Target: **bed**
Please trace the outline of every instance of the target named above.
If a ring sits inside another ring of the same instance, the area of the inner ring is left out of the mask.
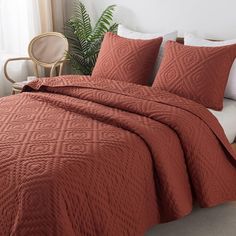
[[[153,236],[157,235],[162,236],[172,236],[174,231],[176,235],[187,236],[191,235],[192,236],[222,236],[220,235],[235,236],[236,212],[236,202],[231,202],[209,209],[202,209],[198,206],[194,206],[192,214],[178,221],[176,221],[154,227],[145,234],[145,236]],[[219,112],[209,109],[210,112],[216,117],[223,129],[229,142],[231,143],[235,140],[236,134],[236,127],[235,123],[236,111],[236,101],[228,99],[224,99],[224,106],[223,110]],[[233,144],[234,148],[236,152],[236,145]]]
[[[212,114],[216,117],[220,124],[223,128],[226,135],[230,143],[234,143],[234,141],[236,137],[236,127],[235,123],[236,111],[236,101],[229,99],[224,98],[224,107],[222,111],[216,111],[209,109]]]
[[[210,207],[236,199],[236,175],[235,166],[236,156],[217,119],[204,107],[196,103],[169,93],[144,86],[118,81],[107,80],[107,78],[93,78],[85,76],[65,76],[61,77],[38,79],[28,84],[21,94],[0,99],[1,120],[0,133],[0,190],[0,235],[110,235],[142,235],[155,224],[171,221],[188,215],[191,211],[196,200],[202,207]]]

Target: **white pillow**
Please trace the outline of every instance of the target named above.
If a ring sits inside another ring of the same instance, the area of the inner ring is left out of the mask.
[[[186,45],[193,46],[212,47],[225,46],[229,45],[236,44],[236,39],[223,41],[216,42],[203,39],[194,35],[189,33],[185,33],[184,38],[184,44]],[[236,100],[236,58],[231,68],[226,88],[224,97],[231,99]]]
[[[125,37],[123,38],[136,39],[147,40],[156,38],[161,37],[163,37],[163,42],[160,48],[159,53],[155,66],[154,72],[150,82],[152,83],[154,80],[156,75],[159,68],[164,55],[164,46],[167,41],[170,40],[176,41],[177,36],[178,32],[176,31],[171,32],[167,33],[144,33],[133,31],[120,24],[118,27],[118,36]]]

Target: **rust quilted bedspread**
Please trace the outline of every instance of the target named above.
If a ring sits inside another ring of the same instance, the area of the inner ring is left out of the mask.
[[[190,213],[192,209],[193,199],[197,200],[202,207],[210,207],[227,201],[236,200],[236,159],[222,129],[215,118],[204,108],[198,104],[171,94],[143,86],[103,79],[75,76],[48,78],[35,81],[25,88],[25,93],[0,99],[0,236],[34,236],[38,235],[51,236],[124,236],[142,236],[152,225],[180,218]]]

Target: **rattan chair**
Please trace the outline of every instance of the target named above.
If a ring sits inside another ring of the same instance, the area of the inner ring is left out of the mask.
[[[58,75],[62,74],[64,64],[67,60],[66,57],[66,53],[68,50],[68,42],[64,35],[60,33],[54,32],[49,32],[40,35],[36,37],[31,41],[29,45],[28,50],[29,57],[25,57],[13,58],[7,60],[4,66],[4,72],[6,79],[12,83],[12,95],[20,92],[25,84],[28,82],[26,81],[17,82],[9,76],[8,71],[8,66],[10,62],[22,60],[32,61],[34,68],[34,74],[36,77],[40,77],[39,68],[48,69],[50,77],[56,73],[56,68],[59,68]]]

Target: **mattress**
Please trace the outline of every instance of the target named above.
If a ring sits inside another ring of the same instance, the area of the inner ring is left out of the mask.
[[[224,99],[224,106],[222,111],[214,111],[210,109],[209,110],[217,119],[223,128],[226,135],[230,143],[233,143],[236,137],[236,101],[228,99]]]

